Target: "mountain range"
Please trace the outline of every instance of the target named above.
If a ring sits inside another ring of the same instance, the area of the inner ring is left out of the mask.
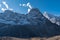
[[[53,36],[60,35],[60,26],[55,23],[53,23],[49,20],[47,20],[49,19],[45,17],[39,10],[40,9],[34,8],[32,9],[31,9],[29,13],[25,15],[26,14],[22,14],[18,13],[8,10],[7,9],[4,13],[0,13],[0,37],[5,36],[13,37],[24,38],[37,37],[49,37]]]
[[[46,12],[44,12],[43,15],[49,20],[53,23],[54,23],[58,25],[60,25],[60,16],[55,16]]]

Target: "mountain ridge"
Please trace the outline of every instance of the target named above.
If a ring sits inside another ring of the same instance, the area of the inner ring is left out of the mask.
[[[59,16],[55,16],[46,12],[42,14],[44,15],[44,16],[53,23],[58,24],[56,25],[60,25],[60,17]]]
[[[0,38],[2,36],[18,37],[18,38],[31,38],[31,37],[51,37],[52,36],[60,35],[60,26],[58,26],[57,24],[53,23],[50,21],[46,17],[43,16],[43,14],[38,9],[34,8],[34,9],[30,9],[34,11],[30,11],[27,15],[19,15],[19,16],[17,16],[18,20],[16,20],[16,21],[19,21],[16,23],[16,25],[12,23],[10,24],[8,23],[6,24],[6,23],[2,23],[2,22],[0,22],[1,25],[0,25]],[[15,20],[12,20],[14,18],[16,19],[15,17],[16,17],[16,16],[13,16],[12,19],[10,19],[11,18],[11,15],[9,14],[9,16],[7,15],[7,17],[6,16],[3,17],[7,20],[9,18],[9,20],[15,21]],[[10,22],[8,21],[8,22]],[[5,25],[3,26],[3,25]],[[9,13],[10,13],[10,12]],[[18,14],[17,14],[18,15]],[[0,18],[1,19],[1,18]],[[2,26],[2,27],[1,27]]]

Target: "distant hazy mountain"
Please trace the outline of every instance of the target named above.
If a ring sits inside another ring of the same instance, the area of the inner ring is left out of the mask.
[[[49,37],[57,35],[60,35],[60,26],[58,26],[58,25],[51,22],[44,16],[43,15],[37,8],[32,8],[34,9],[30,9],[32,10],[27,14],[26,15],[17,13],[7,10],[3,13],[0,14],[1,15],[0,20],[1,18],[0,23],[0,37],[3,36],[17,37],[23,38],[36,37]],[[3,16],[2,17],[2,15],[3,15]]]
[[[45,11],[43,15],[49,20],[53,23],[57,23],[55,24],[60,25],[60,16],[58,17],[59,16],[55,16],[46,12]]]

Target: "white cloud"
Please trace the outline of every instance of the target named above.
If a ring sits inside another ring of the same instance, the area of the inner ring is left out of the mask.
[[[31,9],[28,8],[28,12],[26,13],[29,13]]]
[[[27,5],[31,10],[32,8],[32,7],[28,1]]]
[[[27,7],[26,4],[19,4],[20,6]]]
[[[2,2],[6,7],[8,10],[8,5],[5,1]]]
[[[9,8],[8,4],[4,1],[2,1],[2,5],[3,5],[7,8],[2,8],[0,9],[4,12],[6,10],[14,10],[10,8]]]
[[[26,7],[26,4],[21,5],[25,7]]]
[[[6,9],[4,8],[0,9],[4,12]]]
[[[26,4],[19,4],[19,5],[24,7],[28,7],[28,12],[26,13],[30,12],[30,11],[32,8],[31,4],[29,2]]]
[[[28,8],[29,6],[28,11],[27,13],[29,13],[32,8],[31,4],[28,2],[27,5]]]
[[[2,1],[2,2],[1,6],[2,4],[5,5],[6,8],[1,8],[1,9],[3,12],[8,9],[8,4],[7,6],[6,2]]]
[[[31,4],[28,2],[27,5],[28,6]]]

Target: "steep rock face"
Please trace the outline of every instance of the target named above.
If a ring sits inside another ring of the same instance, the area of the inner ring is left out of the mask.
[[[56,25],[60,25],[60,17],[52,15],[53,14],[49,14],[46,12],[45,11],[43,15],[49,20],[53,23],[58,24]]]
[[[35,9],[31,9],[31,10],[27,15],[28,20],[32,23],[30,24],[36,24],[34,25],[38,24],[37,25],[42,23],[43,24],[47,21],[48,21],[42,14],[37,8]]]
[[[12,19],[9,19],[8,23],[10,21],[13,21],[14,22],[14,20],[13,19],[16,19],[16,21],[18,21],[18,22],[16,23],[17,24],[19,23],[19,25],[15,25],[16,24],[12,25],[13,23],[10,24],[2,23],[2,22],[0,22],[1,25],[0,25],[0,38],[1,36],[20,37],[20,38],[30,38],[30,37],[51,37],[51,36],[60,35],[60,26],[57,25],[53,23],[51,23],[48,19],[43,16],[43,14],[38,9],[35,8],[31,9],[31,11],[28,14],[25,15],[19,14],[19,16],[17,15],[12,17],[11,16],[9,16],[9,18],[11,17]],[[18,20],[15,18],[14,17],[18,16],[17,18],[18,18]],[[9,11],[10,14],[7,15],[8,16],[8,15],[12,15],[9,10]],[[7,21],[7,16],[6,19],[3,19]],[[5,12],[8,13],[8,12]],[[13,12],[14,15],[14,12]],[[17,13],[18,14],[18,13]],[[18,21],[19,20],[19,21]],[[23,24],[23,25],[22,25]],[[4,25],[4,26],[3,26]]]

